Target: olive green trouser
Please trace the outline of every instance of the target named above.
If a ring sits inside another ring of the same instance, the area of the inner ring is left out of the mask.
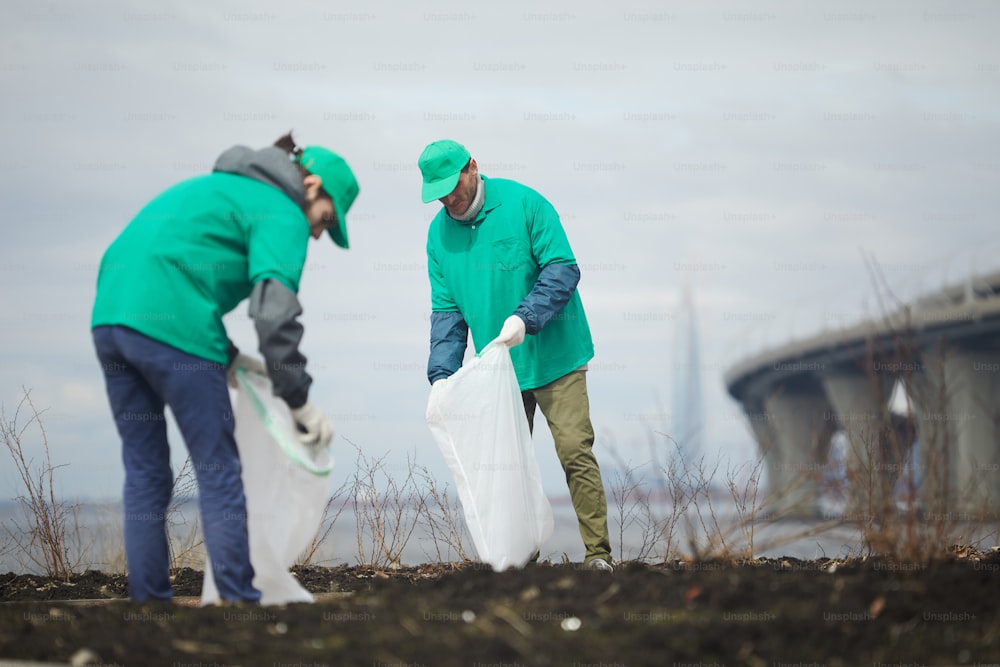
[[[541,387],[521,392],[529,425],[532,430],[536,406],[541,409],[553,437],[557,454],[565,473],[571,499],[578,518],[579,528],[586,550],[585,562],[595,558],[610,559],[611,550],[607,521],[607,503],[598,463],[593,453],[594,433],[590,419],[589,402],[586,386],[586,370],[579,369]]]

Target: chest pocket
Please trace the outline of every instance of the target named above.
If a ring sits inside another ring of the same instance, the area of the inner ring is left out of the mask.
[[[520,239],[514,238],[509,238],[494,241],[492,247],[496,270],[501,271],[514,271],[527,264],[531,261],[531,256],[526,245]]]

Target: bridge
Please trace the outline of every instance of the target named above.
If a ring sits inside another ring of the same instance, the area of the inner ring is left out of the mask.
[[[975,276],[905,303],[883,306],[883,314],[768,349],[739,361],[726,371],[724,378],[728,393],[741,405],[764,460],[771,513],[812,518],[823,514],[821,502],[834,433],[842,432],[847,441],[845,518],[863,520],[896,505],[902,488],[922,511],[970,521],[995,517],[1000,510],[1000,270],[983,276]],[[906,395],[905,410],[892,409],[890,398],[899,391]]]

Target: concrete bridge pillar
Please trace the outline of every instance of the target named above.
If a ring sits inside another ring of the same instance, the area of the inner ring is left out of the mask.
[[[835,422],[844,431],[848,441],[846,468],[846,519],[864,520],[893,506],[893,492],[900,468],[902,458],[901,443],[897,443],[888,404],[894,380],[892,375],[873,364],[870,369],[844,367],[821,375],[821,381],[833,410]]]
[[[829,417],[831,410],[825,394],[817,381],[798,381],[780,386],[763,400],[764,408],[768,418],[768,431],[773,440],[766,451],[769,475],[767,512],[796,517],[814,517],[820,515],[819,498],[819,485],[829,450],[830,439],[835,429],[835,423]]]
[[[744,398],[741,403],[763,461],[764,483],[759,487],[765,497],[770,494],[770,489],[774,488],[782,472],[775,465],[781,458],[777,448],[777,437],[772,426],[772,416],[766,412],[763,396],[752,395]]]
[[[950,398],[947,388],[945,354],[938,350],[926,350],[921,355],[919,372],[912,375],[906,385],[906,391],[911,400],[916,418],[917,446],[921,483],[918,491],[920,506],[928,513],[943,514],[953,507],[956,482],[954,478],[954,454],[952,450],[956,441],[956,431],[954,424],[943,418],[948,414]]]
[[[922,356],[920,374],[916,377],[910,392],[917,409],[917,436],[922,468],[921,501],[928,519],[991,520],[1000,510],[1000,380],[1000,352],[960,348],[924,352]]]

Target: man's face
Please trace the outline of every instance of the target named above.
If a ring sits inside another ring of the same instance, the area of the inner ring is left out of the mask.
[[[323,233],[337,224],[337,219],[332,200],[328,199],[319,199],[310,204],[306,213],[310,226],[310,233],[313,239],[317,239],[321,237]]]
[[[467,211],[475,198],[478,182],[478,166],[473,158],[464,170],[460,173],[458,182],[454,190],[448,195],[439,199],[451,216],[459,216]]]
[[[321,180],[313,174],[304,178],[305,192],[305,206],[304,211],[310,227],[310,235],[315,239],[321,238],[322,233],[337,224],[337,217],[333,201],[322,189]]]

